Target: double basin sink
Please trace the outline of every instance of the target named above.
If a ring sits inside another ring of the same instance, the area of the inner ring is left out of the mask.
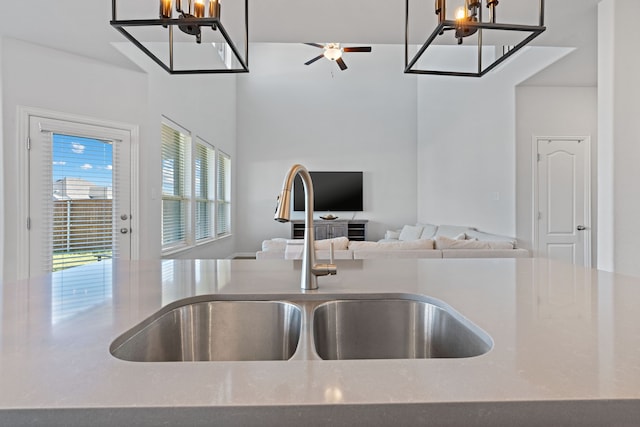
[[[335,360],[376,359],[466,358],[482,355],[492,348],[493,342],[489,335],[443,302],[432,298],[410,294],[287,294],[283,295],[208,295],[177,301],[167,306],[117,338],[110,347],[112,355],[123,360],[141,362],[194,361]]]

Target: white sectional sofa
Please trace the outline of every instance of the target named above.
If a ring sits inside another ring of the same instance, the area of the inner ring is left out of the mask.
[[[377,242],[348,241],[346,237],[316,241],[316,255],[319,260],[329,260],[329,247],[332,242],[334,246],[334,259],[391,259],[414,258],[518,258],[531,256],[527,250],[519,248],[515,239],[479,231],[471,227],[448,225],[417,224],[407,225],[398,230],[386,232],[385,238]],[[256,259],[301,259],[303,240],[278,239],[265,240],[262,244],[262,250],[256,253]]]
[[[293,240],[280,238],[262,241],[262,250],[256,253],[256,259],[301,259],[303,251],[303,239],[297,239]],[[330,246],[332,242],[334,246],[334,259],[353,259],[353,252],[348,249],[349,241],[346,237],[340,237],[338,238],[315,241],[316,254],[316,258],[322,260],[328,260],[330,257]]]

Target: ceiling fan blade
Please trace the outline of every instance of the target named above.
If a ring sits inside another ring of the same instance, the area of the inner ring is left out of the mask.
[[[367,47],[346,47],[343,49],[345,53],[346,52],[371,52],[372,48],[369,46]]]
[[[346,68],[347,70],[347,65],[345,63],[342,58],[338,58],[337,60],[336,58],[336,62],[340,68],[340,69],[344,71]]]
[[[324,54],[322,54],[306,62],[305,65],[309,65],[320,59],[324,57]]]
[[[304,43],[304,44],[312,46],[319,48],[324,48],[324,45],[323,45],[316,43]]]

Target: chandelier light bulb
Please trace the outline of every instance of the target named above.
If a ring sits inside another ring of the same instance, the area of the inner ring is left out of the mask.
[[[161,0],[160,3],[160,18],[171,18],[172,10],[172,0]]]
[[[212,18],[219,18],[219,9],[220,9],[218,0],[209,0],[209,16]]]
[[[455,12],[455,19],[458,20],[462,20],[466,18],[466,12],[464,7],[458,7]]]
[[[196,0],[194,6],[194,16],[197,18],[204,18],[205,14],[205,9],[204,0]]]

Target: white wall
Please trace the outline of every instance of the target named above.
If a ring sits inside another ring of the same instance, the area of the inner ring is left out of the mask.
[[[238,166],[237,189],[238,211],[236,232],[238,252],[252,252],[258,249],[262,240],[278,236],[289,236],[289,225],[276,223],[273,218],[276,197],[280,191],[285,173],[293,163],[301,163],[311,170],[351,170],[364,172],[364,212],[357,212],[355,218],[369,219],[369,240],[382,238],[385,230],[416,222],[416,79],[402,73],[403,51],[401,46],[375,45],[372,53],[346,53],[344,59],[350,69],[341,72],[335,64],[323,59],[309,66],[302,64],[322,52],[318,48],[302,45],[251,45],[251,74],[238,76]],[[340,217],[351,218],[354,213],[336,213]]]
[[[571,49],[547,48],[527,48],[518,55],[517,62],[512,60],[480,79],[436,76],[420,76],[418,83],[418,221],[436,224],[453,224],[473,226],[486,231],[512,236],[516,236],[516,145],[515,86],[519,83],[568,53]]]
[[[162,114],[191,132],[193,140],[198,136],[230,156],[232,160],[232,188],[236,188],[234,183],[238,167],[236,148],[236,75],[214,75],[170,76],[154,64],[149,76],[150,86],[149,120],[151,124],[150,133],[152,141],[160,141],[160,122]],[[175,254],[169,255],[168,258],[226,258],[235,252],[235,233],[238,227],[235,218],[236,205],[232,205],[232,222],[234,235]],[[148,171],[154,171],[148,176],[156,181],[149,183],[155,193],[161,194],[161,154],[159,149],[147,159]],[[157,242],[150,242],[154,248],[161,248],[160,232],[157,232]],[[160,198],[152,201],[154,207],[161,211]],[[236,199],[236,194],[232,192],[232,200]],[[160,231],[160,221],[156,225]]]
[[[130,43],[118,43],[118,49],[133,60],[148,73],[148,103],[145,107],[148,126],[145,137],[149,142],[149,149],[144,152],[140,159],[141,177],[141,188],[147,189],[141,201],[143,211],[155,213],[145,218],[144,225],[147,238],[141,245],[144,252],[153,258],[161,257],[161,177],[160,125],[163,115],[190,132],[193,141],[199,137],[232,157],[232,188],[238,166],[236,156],[236,76],[231,74],[209,75],[169,75]],[[235,235],[220,240],[167,256],[167,258],[226,258],[235,252]],[[232,205],[232,223],[235,224],[235,205]]]
[[[592,249],[594,260],[597,246],[597,136],[597,89],[593,87],[546,87],[524,86],[516,89],[517,145],[516,149],[517,161],[517,208],[517,237],[520,246],[532,250],[533,240],[533,202],[532,198],[533,174],[533,137],[591,137],[592,175],[592,223],[588,224],[592,234]]]
[[[421,166],[418,172],[418,218],[421,222],[437,224],[457,224],[477,227],[482,230],[509,235],[515,233],[514,188],[515,176],[513,134],[514,113],[513,86],[501,84],[494,76],[487,76],[481,80],[440,77],[439,82],[429,77],[418,81],[418,161]]]
[[[618,273],[640,277],[639,249],[637,243],[640,239],[640,230],[637,225],[640,214],[640,199],[638,195],[640,147],[640,104],[640,87],[637,76],[640,65],[640,52],[637,47],[637,37],[633,36],[634,21],[640,14],[640,3],[636,0],[603,0],[599,6],[599,97],[603,100],[598,112],[600,153],[598,168],[601,175],[599,182],[600,203],[599,218],[601,223],[600,240],[607,243],[600,248],[598,256],[601,261],[600,268],[613,270]]]
[[[16,277],[15,265],[16,229],[20,222],[16,216],[17,192],[14,183],[17,175],[18,142],[16,138],[17,106],[25,106],[133,124],[140,126],[139,193],[140,198],[139,227],[140,255],[141,259],[158,259],[161,251],[161,195],[160,126],[161,114],[166,115],[218,147],[235,158],[235,77],[225,76],[170,77],[159,68],[151,68],[149,74],[116,67],[90,59],[4,37],[0,73],[2,80],[3,134],[4,142],[2,146],[5,206],[3,239],[5,258],[4,278],[9,280]],[[235,241],[232,237],[180,254],[185,257],[225,257],[233,253]]]
[[[598,190],[599,194],[598,213],[598,235],[597,268],[606,271],[614,272],[615,268],[615,262],[614,205],[614,149],[613,145],[614,127],[614,87],[615,31],[606,31],[615,28],[613,1],[604,1],[598,5],[598,28],[604,30],[598,32],[598,137],[600,141],[598,148]]]
[[[4,159],[3,172],[6,185],[5,192],[4,227],[5,264],[4,277],[8,279],[16,278],[16,228],[25,222],[15,217],[18,197],[15,184],[18,173],[18,149],[24,147],[17,139],[17,106],[32,107],[134,124],[144,123],[146,119],[147,82],[144,74],[122,69],[92,60],[8,38],[3,38],[2,60],[4,141],[3,148]],[[145,239],[146,235],[141,235],[141,240]],[[149,214],[143,211],[142,215]]]

